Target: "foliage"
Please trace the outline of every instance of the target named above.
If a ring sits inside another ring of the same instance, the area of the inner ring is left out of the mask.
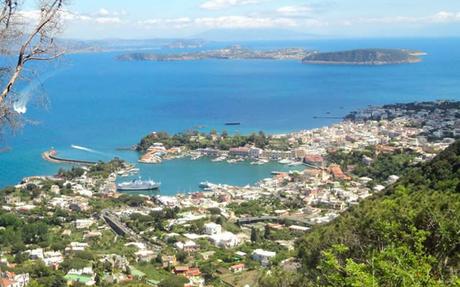
[[[460,194],[457,189],[460,182],[460,141],[458,141],[430,162],[413,168],[406,173],[398,183],[384,191],[384,193],[362,202],[356,207],[343,214],[336,220],[327,225],[316,227],[298,243],[298,255],[303,261],[304,279],[314,286],[453,286],[458,278],[460,268],[460,239],[458,235],[460,228]]]
[[[257,133],[253,133],[247,136],[237,134],[229,136],[225,131],[218,135],[215,131],[208,134],[200,133],[197,131],[191,131],[183,133],[179,133],[172,136],[165,132],[159,132],[150,134],[144,137],[137,146],[137,150],[144,153],[149,147],[156,143],[162,143],[167,148],[182,146],[184,146],[192,150],[200,148],[213,148],[223,150],[228,150],[234,147],[241,147],[250,144],[260,148],[264,148],[270,144],[269,137],[262,132]]]
[[[160,287],[183,287],[185,283],[189,282],[188,281],[185,277],[177,276],[172,276],[168,277],[159,283],[161,284],[157,285]]]

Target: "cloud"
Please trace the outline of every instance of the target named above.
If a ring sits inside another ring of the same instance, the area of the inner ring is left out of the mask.
[[[287,18],[256,17],[242,16],[222,16],[220,17],[210,17],[190,18],[186,17],[180,18],[174,18],[152,19],[137,22],[141,25],[147,28],[162,28],[166,27],[181,28],[191,27],[200,28],[261,28],[284,27],[296,27],[298,24],[295,20]]]
[[[211,10],[218,10],[223,9],[234,6],[245,5],[252,4],[256,4],[260,2],[260,0],[208,0],[200,5],[201,9]]]
[[[390,17],[368,18],[364,18],[358,19],[354,21],[350,20],[351,23],[364,23],[387,24],[423,24],[421,25],[436,24],[451,23],[460,22],[460,12],[455,12],[441,11],[435,14],[427,16],[421,16],[417,17],[413,16],[396,16]]]
[[[277,13],[287,17],[291,17],[304,16],[311,13],[313,10],[311,6],[307,5],[300,5],[296,6],[285,6],[281,7],[276,10]]]
[[[62,20],[70,22],[90,22],[98,24],[116,24],[124,22],[122,18],[127,13],[123,11],[119,12],[112,12],[106,9],[102,8],[95,13],[91,14],[86,14],[78,13],[67,10],[62,10],[59,15]],[[19,12],[19,15],[26,23],[30,24],[35,23],[39,21],[41,15],[40,10],[24,10]]]

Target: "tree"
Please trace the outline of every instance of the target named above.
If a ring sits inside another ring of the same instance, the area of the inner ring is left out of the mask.
[[[269,225],[267,225],[269,224],[265,225],[264,232],[264,238],[266,239],[270,239],[271,235],[271,231]]]
[[[63,53],[58,50],[56,43],[55,37],[60,30],[61,24],[60,20],[62,15],[65,0],[45,0],[39,1],[39,6],[37,10],[38,16],[38,22],[32,25],[21,19],[20,1],[12,0],[0,0],[0,56],[9,56],[16,55],[17,59],[15,65],[0,67],[0,110],[0,127],[3,128],[7,125],[13,128],[20,126],[20,113],[24,112],[14,108],[14,103],[18,101],[19,97],[14,91],[14,87],[20,80],[26,66],[29,62],[36,61],[49,61],[57,58]]]
[[[251,237],[250,237],[252,242],[258,242],[259,240],[259,235],[257,230],[255,229],[257,228],[252,227],[251,230]]]

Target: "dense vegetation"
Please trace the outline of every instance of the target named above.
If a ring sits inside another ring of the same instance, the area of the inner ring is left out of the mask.
[[[223,150],[228,150],[234,147],[241,147],[248,144],[252,144],[259,148],[264,148],[268,146],[272,147],[274,149],[287,150],[289,146],[287,142],[282,139],[272,139],[261,132],[248,135],[238,135],[240,134],[230,135],[224,131],[220,134],[215,131],[211,131],[209,134],[201,133],[194,131],[179,133],[174,135],[170,135],[165,132],[159,132],[150,134],[143,138],[137,147],[137,151],[144,152],[155,143],[162,143],[167,148],[178,147],[183,146],[193,150],[200,148],[213,148]]]
[[[398,182],[379,194],[344,213],[334,221],[322,226],[317,226],[297,243],[298,256],[302,263],[302,271],[295,273],[279,269],[275,269],[261,277],[259,281],[260,286],[416,286],[459,286],[460,254],[460,141],[458,141],[430,162],[410,168]]]
[[[389,188],[382,194],[364,201],[329,224],[316,227],[298,243],[299,257],[303,262],[303,276],[293,275],[291,286],[363,286],[458,286],[460,265],[460,141],[458,141],[430,162],[413,168],[397,183]],[[272,276],[264,277],[262,286],[286,286],[287,279],[279,280]],[[283,274],[285,279],[289,274]]]
[[[341,165],[342,169],[352,171],[355,176],[365,176],[374,179],[373,184],[382,183],[387,180],[390,175],[403,175],[413,165],[414,161],[418,154],[411,150],[397,150],[391,153],[377,153],[374,147],[370,146],[365,149],[353,151],[349,153],[346,153],[342,151],[330,152],[327,157],[328,161],[336,163]],[[367,165],[364,161],[365,157],[371,160]]]
[[[304,58],[303,63],[327,63],[372,64],[382,64],[405,63],[415,62],[421,60],[417,57],[412,55],[410,51],[399,49],[359,49],[355,50],[323,53],[314,53]]]
[[[119,170],[125,166],[125,164],[121,159],[116,158],[108,162],[100,162],[92,166],[87,169],[87,176],[92,177],[107,178],[110,174],[115,172]],[[61,168],[58,172],[58,176],[62,178],[70,180],[77,178],[81,176],[85,173],[85,169],[81,167],[73,167],[70,169],[63,169]]]

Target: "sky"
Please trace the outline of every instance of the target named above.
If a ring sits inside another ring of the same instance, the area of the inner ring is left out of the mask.
[[[338,37],[387,37],[460,36],[460,0],[304,0],[133,0],[129,1],[115,0],[71,0],[63,16],[66,24],[63,36],[67,38],[84,39],[99,39],[114,38],[133,39],[194,37],[209,30],[230,29],[263,29],[268,32],[272,29],[283,29],[317,36]],[[27,16],[34,15],[32,3],[26,3],[23,14]]]

